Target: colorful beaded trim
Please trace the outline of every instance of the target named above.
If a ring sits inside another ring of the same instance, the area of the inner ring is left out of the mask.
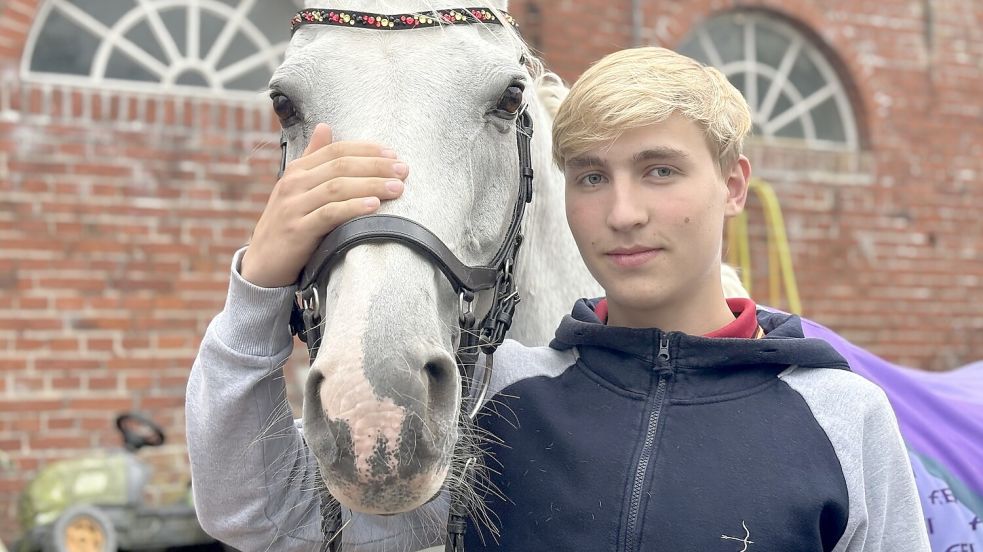
[[[487,23],[504,25],[506,23],[517,28],[517,24],[510,14],[501,12],[504,23],[490,10],[483,8],[471,8],[447,9],[411,14],[390,15],[316,8],[300,10],[291,20],[291,32],[304,25],[311,24],[319,24],[374,29],[398,30],[459,24]]]

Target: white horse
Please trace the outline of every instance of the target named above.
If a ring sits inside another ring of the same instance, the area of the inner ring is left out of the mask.
[[[380,212],[404,216],[428,228],[468,265],[487,264],[504,240],[520,184],[514,117],[496,108],[511,86],[521,86],[536,129],[532,139],[535,195],[524,225],[526,239],[517,263],[517,281],[523,297],[512,333],[526,343],[546,343],[556,323],[577,297],[598,295],[597,286],[581,261],[564,219],[562,178],[550,159],[550,116],[538,97],[547,82],[555,87],[559,80],[543,71],[514,30],[507,25],[474,24],[390,32],[305,25],[294,34],[284,62],[271,79],[271,89],[290,98],[300,115],[297,124],[287,127],[288,159],[300,155],[316,122],[330,122],[336,139],[376,141],[393,148],[412,168],[402,198],[384,205]],[[458,339],[458,296],[432,262],[400,244],[374,244],[355,247],[332,271],[326,289],[322,342],[305,391],[305,432],[329,491],[346,507],[366,513],[391,513],[411,510],[433,497],[444,483],[457,439],[462,384],[454,360]],[[396,14],[456,7],[452,4],[422,1],[337,2],[331,9]],[[505,10],[501,0],[488,7]]]
[[[520,87],[535,127],[531,145],[536,190],[524,223],[525,240],[517,262],[517,283],[522,298],[509,336],[527,345],[544,345],[576,299],[602,293],[582,262],[565,220],[562,175],[551,159],[551,119],[566,90],[558,76],[546,71],[510,25],[476,24],[390,32],[311,25],[296,30],[283,63],[271,79],[271,90],[292,102],[298,116],[286,122],[287,158],[299,156],[317,122],[330,122],[337,140],[371,140],[391,147],[412,167],[403,197],[382,206],[381,213],[404,216],[428,228],[468,265],[486,264],[503,242],[517,195],[519,176],[514,115],[499,109],[511,87]],[[443,485],[453,459],[461,401],[461,378],[453,360],[458,342],[459,297],[431,261],[398,243],[354,247],[333,269],[325,289],[323,339],[306,384],[304,418],[306,438],[318,460],[326,487],[343,505],[357,512],[388,514],[410,510],[430,500]],[[339,0],[329,8],[347,14],[347,9],[386,14],[404,14],[458,7],[453,3],[421,0],[363,1]],[[732,270],[724,278],[733,295],[745,295]],[[506,0],[495,0],[487,7],[495,13],[506,10]],[[307,7],[324,7],[324,0],[318,0]]]

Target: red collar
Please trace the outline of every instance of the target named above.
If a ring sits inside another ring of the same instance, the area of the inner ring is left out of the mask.
[[[722,337],[751,339],[756,337],[758,326],[756,315],[756,305],[751,299],[741,298],[726,298],[729,309],[735,316],[735,320],[712,332],[705,334],[704,337]],[[593,310],[600,320],[606,323],[608,315],[608,305],[606,299],[601,299]]]

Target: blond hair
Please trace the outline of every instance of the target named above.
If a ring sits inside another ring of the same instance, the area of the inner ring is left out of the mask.
[[[624,50],[610,54],[591,66],[576,82],[558,110],[553,127],[553,158],[562,169],[566,160],[617,139],[624,131],[661,123],[677,112],[703,127],[708,146],[722,174],[728,172],[742,152],[744,140],[751,130],[750,110],[745,99],[720,71],[665,48],[643,47]]]

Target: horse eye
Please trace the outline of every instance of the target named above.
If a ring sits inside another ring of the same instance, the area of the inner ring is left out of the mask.
[[[496,109],[510,115],[515,115],[523,105],[523,95],[524,89],[522,85],[518,84],[513,84],[507,88],[499,100]]]
[[[279,93],[275,93],[271,95],[271,97],[273,104],[273,109],[283,126],[289,126],[290,122],[297,114],[294,104],[287,96]]]

